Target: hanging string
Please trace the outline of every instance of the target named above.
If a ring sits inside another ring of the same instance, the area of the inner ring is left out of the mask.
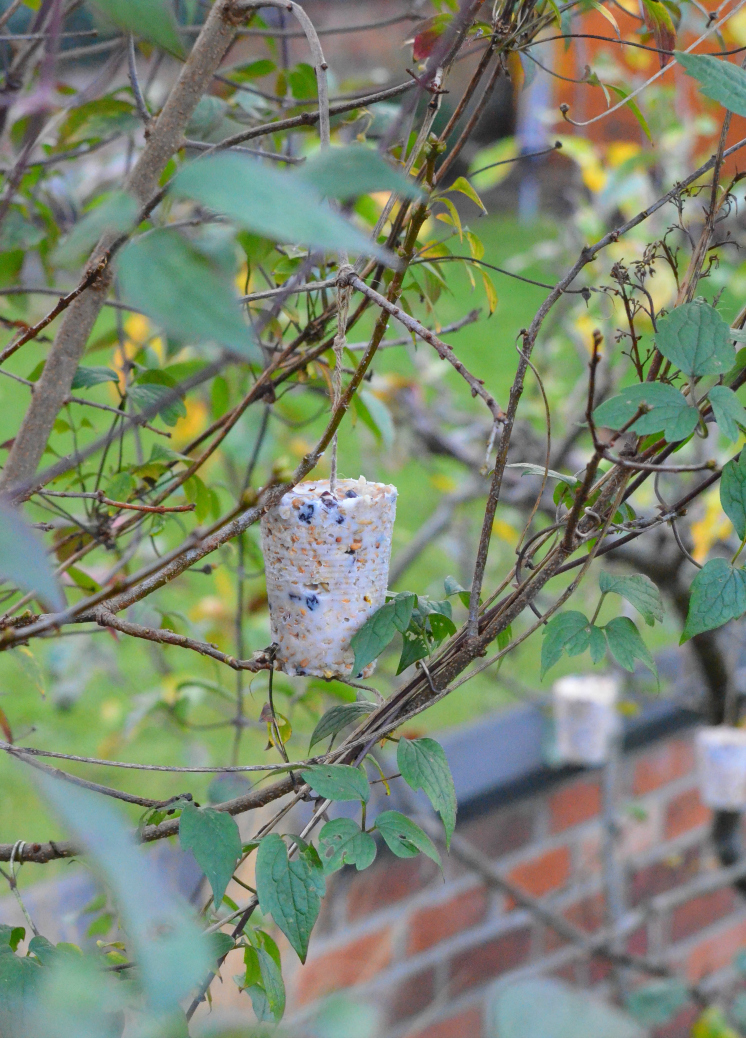
[[[335,359],[335,366],[333,374],[333,413],[337,410],[341,401],[342,393],[342,372],[343,352],[346,345],[346,334],[349,305],[352,289],[348,282],[349,276],[355,272],[354,268],[346,263],[341,263],[337,275],[337,330],[333,344]],[[337,481],[338,432],[335,432],[332,442],[330,477],[330,491],[334,493]]]

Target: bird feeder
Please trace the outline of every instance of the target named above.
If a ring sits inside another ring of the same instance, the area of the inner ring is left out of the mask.
[[[610,755],[611,743],[618,729],[618,715],[616,710],[617,682],[612,676],[573,675],[561,678],[553,685],[553,705],[558,755],[564,762],[585,765],[599,765],[607,761]]]
[[[385,603],[397,491],[392,485],[369,483],[361,476],[358,480],[340,479],[331,491],[328,479],[300,483],[263,516],[261,527],[262,549],[264,556],[272,638],[277,647],[276,659],[283,672],[292,675],[313,675],[326,678],[367,676],[375,669],[372,663],[359,675],[353,674],[354,654],[349,642],[369,616]]]
[[[712,809],[740,811],[746,809],[746,730],[724,725],[701,728],[696,735],[696,749],[701,800]]]

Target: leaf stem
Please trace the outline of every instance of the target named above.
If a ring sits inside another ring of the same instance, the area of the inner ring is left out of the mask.
[[[596,620],[599,614],[603,603],[606,596],[608,592],[602,592],[599,599],[597,606],[593,615],[590,621],[591,626],[595,625]]]

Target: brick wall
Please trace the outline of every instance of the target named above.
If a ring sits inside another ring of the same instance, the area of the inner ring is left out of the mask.
[[[384,1014],[383,1034],[390,1038],[486,1038],[483,1021],[489,988],[496,981],[523,972],[549,972],[581,985],[603,985],[611,971],[606,959],[578,957],[577,950],[451,857],[445,861],[445,882],[435,864],[424,858],[400,860],[381,847],[375,864],[362,874],[349,867],[332,877],[322,916],[315,931],[306,967],[294,966],[288,955],[290,1018],[303,1019],[331,992],[345,990],[354,998],[375,1004]],[[490,858],[510,879],[590,933],[604,924],[605,910],[602,858],[601,775],[597,770],[568,775],[536,792],[509,796],[480,810],[472,804],[456,831]],[[618,856],[622,866],[626,908],[632,910],[718,866],[708,841],[709,811],[700,803],[694,770],[692,729],[665,734],[647,746],[626,753],[622,762]],[[746,943],[746,902],[730,886],[685,900],[644,920],[626,937],[628,950],[637,954],[665,954],[692,982],[727,983],[734,954]],[[656,1038],[688,1036],[693,1012],[687,1008],[677,1020],[656,1032]],[[642,810],[624,810],[629,803]]]

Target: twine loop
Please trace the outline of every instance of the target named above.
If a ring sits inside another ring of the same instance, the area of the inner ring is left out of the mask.
[[[333,374],[333,412],[336,412],[340,404],[342,395],[342,370],[343,352],[346,345],[346,336],[349,305],[352,291],[351,280],[356,274],[355,267],[346,263],[340,265],[336,278],[337,296],[337,330],[333,344],[333,349],[335,357],[335,366]],[[330,474],[330,491],[335,492],[337,480],[337,447],[338,439],[336,431],[332,443],[332,448]]]

